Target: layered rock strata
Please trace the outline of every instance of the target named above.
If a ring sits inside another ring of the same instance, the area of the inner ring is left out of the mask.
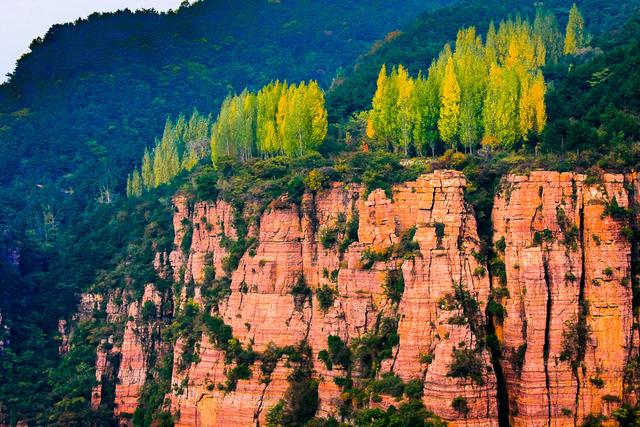
[[[465,201],[466,178],[457,171],[438,171],[392,188],[388,195],[380,189],[367,194],[362,186],[334,183],[329,189],[305,194],[299,207],[282,197],[252,220],[223,201],[194,203],[184,195],[175,196],[174,251],[156,256],[156,269],[179,285],[172,302],[177,313],[189,299],[230,326],[239,345],[258,353],[306,342],[312,351],[313,378],[318,381],[319,417],[340,416],[345,390],[335,382],[350,375],[356,385],[363,384],[365,368],[354,364],[349,371],[335,364],[331,370],[319,359],[330,335],[337,336],[348,346],[375,333],[386,317],[396,323],[399,343],[382,363],[378,376],[389,371],[406,382],[418,379],[423,385],[423,404],[452,425],[498,426],[498,395],[504,395],[503,416],[511,425],[574,426],[590,414],[611,415],[622,400],[634,397],[633,377],[624,368],[638,353],[638,334],[633,332],[632,275],[636,268],[629,232],[632,220],[628,208],[640,205],[640,186],[637,177],[609,174],[597,179],[574,173],[539,172],[505,178],[493,205],[492,220],[495,257],[485,261],[473,210]],[[179,338],[173,349],[172,391],[165,397],[178,425],[225,426],[265,425],[267,411],[286,396],[294,364],[284,354],[265,375],[259,358],[251,366],[250,378],[238,380],[234,391],[225,388],[230,370],[236,366],[206,333],[200,333],[192,350]],[[126,321],[122,341],[98,352],[97,379],[108,374],[110,355],[119,354],[120,363],[116,370],[115,413],[125,422],[134,411],[150,369],[149,354],[160,345],[160,323],[143,320],[142,309],[149,300],[158,308],[167,301],[150,284],[140,301],[127,301],[125,296],[84,295],[80,317],[105,304],[110,321]],[[229,271],[230,244],[238,239],[237,221],[248,223],[246,239],[253,242],[237,261],[237,268]],[[203,295],[212,280],[230,283],[230,293],[211,307]],[[461,375],[453,369],[462,353],[480,366],[476,375]],[[394,299],[389,290],[390,278],[403,284],[402,298]],[[328,289],[334,294],[328,306],[319,305],[318,289]],[[385,408],[399,402],[387,395],[370,405]],[[192,363],[182,364],[185,351],[196,353]],[[99,407],[101,386],[96,387],[92,404]],[[464,401],[467,410],[454,409],[453,400]],[[487,351],[489,342],[495,342],[494,357]]]
[[[622,175],[606,174],[597,182],[575,173],[533,172],[528,176],[510,176],[504,181],[503,189],[496,198],[493,213],[494,241],[499,256],[498,265],[504,267],[504,273],[494,275],[492,286],[494,294],[504,308],[504,320],[497,323],[505,356],[503,363],[510,404],[511,425],[573,425],[589,414],[609,415],[623,397],[623,376],[631,346],[632,331],[631,244],[625,232],[629,225],[625,212],[630,203]]]

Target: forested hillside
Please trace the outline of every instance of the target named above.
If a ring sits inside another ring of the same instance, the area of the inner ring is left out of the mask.
[[[2,190],[3,222],[13,222],[17,213],[21,212],[19,223],[27,222],[26,229],[37,229],[42,204],[51,205],[57,221],[62,222],[72,218],[77,207],[107,191],[122,191],[124,184],[122,177],[161,131],[166,117],[199,110],[205,114],[214,112],[229,92],[240,92],[246,87],[257,89],[275,78],[294,82],[313,78],[327,88],[340,67],[347,66],[373,41],[406,24],[424,10],[448,2],[444,0],[413,0],[397,4],[376,0],[347,4],[341,1],[325,0],[320,2],[251,0],[246,2],[206,0],[167,14],[124,11],[93,16],[75,23],[54,26],[43,39],[33,40],[30,53],[21,58],[9,81],[0,87],[0,163]]]
[[[343,77],[335,81],[328,96],[329,111],[333,120],[345,119],[354,112],[366,109],[375,89],[376,76],[384,63],[390,68],[396,65],[403,64],[413,76],[420,70],[426,70],[435,56],[439,53],[444,44],[455,39],[458,28],[474,25],[478,32],[484,34],[488,30],[491,20],[496,24],[502,19],[519,14],[523,16],[533,16],[537,4],[557,16],[559,25],[563,28],[568,18],[569,2],[561,0],[552,0],[539,3],[522,0],[509,1],[495,0],[482,1],[468,0],[459,6],[453,5],[445,7],[426,13],[403,31],[373,46],[368,53],[360,58],[353,68],[346,71]],[[588,30],[593,36],[617,29],[621,22],[631,15],[638,6],[633,1],[614,3],[599,0],[585,0],[575,2],[583,12],[588,23]]]

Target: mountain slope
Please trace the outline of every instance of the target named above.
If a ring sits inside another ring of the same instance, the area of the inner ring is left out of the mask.
[[[343,77],[335,82],[327,97],[330,115],[333,120],[344,120],[354,112],[368,109],[375,89],[376,78],[382,64],[392,65],[403,64],[413,74],[427,70],[432,60],[441,50],[444,44],[455,40],[457,29],[474,25],[480,34],[485,34],[491,21],[497,24],[502,19],[517,15],[534,17],[536,5],[541,5],[558,16],[560,25],[565,26],[567,13],[573,1],[565,0],[552,0],[541,3],[536,3],[526,0],[507,1],[501,0],[489,0],[485,1],[467,0],[457,5],[451,5],[427,12],[405,29],[403,33],[387,41],[360,58],[353,68],[347,71]],[[614,31],[638,9],[637,1],[624,0],[615,4],[601,0],[575,1],[584,12],[587,30],[595,35],[610,31]]]
[[[378,0],[350,3],[333,0],[309,2],[295,0],[275,1],[259,0],[235,1],[206,0],[165,15],[149,11],[133,13],[127,11],[92,16],[76,24],[55,25],[43,39],[32,42],[32,52],[21,58],[9,82],[0,86],[0,181],[3,186],[4,206],[10,205],[15,212],[34,211],[23,200],[28,193],[37,205],[53,202],[58,211],[60,202],[68,201],[74,206],[97,195],[102,187],[122,188],[122,178],[140,156],[143,147],[153,143],[153,138],[161,132],[165,117],[196,108],[206,113],[215,110],[227,92],[260,87],[274,79],[317,79],[325,86],[329,85],[337,69],[348,65],[374,40],[410,21],[421,11],[448,2],[444,0],[415,0],[394,4]],[[62,210],[58,215],[63,222],[72,212]],[[32,193],[35,184],[44,186]]]

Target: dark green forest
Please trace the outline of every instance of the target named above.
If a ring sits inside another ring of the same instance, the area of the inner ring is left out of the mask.
[[[533,20],[536,8],[529,1],[407,1],[399,5],[381,1],[353,2],[330,1],[232,2],[204,1],[168,14],[123,12],[93,16],[81,22],[53,27],[44,39],[33,41],[31,53],[21,58],[9,82],[0,86],[0,310],[9,332],[0,329],[0,339],[9,343],[0,357],[0,400],[8,408],[9,422],[26,419],[30,424],[79,425],[88,420],[96,425],[112,425],[111,408],[103,405],[96,413],[88,408],[89,391],[95,380],[95,349],[102,338],[114,332],[101,317],[77,326],[71,351],[62,360],[57,353],[57,319],[71,319],[81,291],[104,291],[125,285],[130,294],[140,297],[145,283],[153,280],[168,289],[172,284],[158,279],[151,264],[155,253],[171,246],[171,196],[179,189],[204,200],[222,197],[241,209],[244,204],[257,199],[264,206],[286,192],[295,202],[305,190],[316,191],[335,181],[363,182],[369,190],[385,188],[440,167],[463,170],[473,184],[468,198],[479,219],[481,237],[486,238],[493,194],[501,176],[509,172],[541,168],[582,171],[595,176],[603,170],[624,171],[637,169],[640,161],[640,22],[636,1],[624,0],[614,4],[598,0],[577,2],[585,18],[589,38],[583,50],[542,68],[547,82],[547,122],[544,131],[507,149],[487,149],[466,155],[439,142],[433,156],[395,153],[369,141],[359,113],[370,110],[381,65],[404,65],[412,76],[427,70],[446,42],[454,42],[459,28],[474,25],[483,36],[491,23],[517,16]],[[140,165],[144,150],[162,136],[166,118],[198,111],[216,118],[225,96],[258,89],[277,79],[293,82],[315,79],[324,90],[329,132],[317,150],[292,158],[281,155],[244,161],[221,155],[213,169],[210,156],[205,156],[189,171],[181,170],[173,180],[136,197],[124,197],[127,174]],[[406,407],[397,414],[362,414],[407,426],[422,409]],[[571,2],[551,0],[543,7],[556,15],[563,32]],[[158,415],[158,397],[149,389],[143,397],[148,412],[139,417]],[[240,242],[236,252],[246,251],[250,242]],[[418,10],[432,9],[413,22]],[[161,314],[169,323],[169,310]]]

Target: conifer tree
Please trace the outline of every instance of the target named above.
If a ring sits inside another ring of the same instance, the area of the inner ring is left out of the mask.
[[[578,50],[584,46],[584,20],[580,11],[574,2],[570,10],[569,17],[566,29],[564,47],[564,54],[569,55],[576,54]]]
[[[438,128],[441,139],[455,149],[460,126],[460,88],[455,73],[453,58],[449,58],[446,67],[442,87],[442,104],[438,124]]]

